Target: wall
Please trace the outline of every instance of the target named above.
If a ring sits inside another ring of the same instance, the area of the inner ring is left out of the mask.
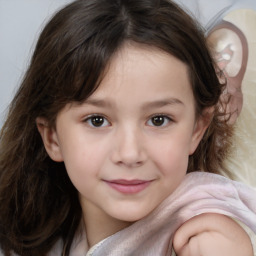
[[[0,0],[0,127],[2,126],[6,110],[10,101],[22,78],[27,66],[38,36],[44,24],[55,11],[72,0]]]

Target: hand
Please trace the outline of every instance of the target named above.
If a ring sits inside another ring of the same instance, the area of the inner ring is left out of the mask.
[[[174,236],[173,245],[175,251],[178,256],[247,256],[253,256],[253,250],[250,238],[240,225],[230,218],[226,216],[218,214],[207,213],[194,217],[182,225],[176,232]]]

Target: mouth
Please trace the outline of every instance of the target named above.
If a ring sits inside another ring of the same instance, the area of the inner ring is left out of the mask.
[[[150,184],[151,184],[152,180],[127,180],[120,179],[116,180],[112,180],[108,181],[108,180],[103,181],[113,189],[121,193],[126,194],[135,194],[140,192],[147,188]]]

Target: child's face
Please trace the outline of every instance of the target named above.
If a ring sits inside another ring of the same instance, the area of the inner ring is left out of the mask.
[[[186,65],[174,57],[155,49],[138,46],[126,45],[113,58],[109,69],[100,86],[93,95],[81,105],[75,104],[68,105],[59,113],[56,123],[56,130],[51,131],[47,148],[50,155],[55,161],[64,161],[71,180],[79,192],[81,204],[85,213],[95,212],[99,216],[103,215],[125,221],[135,221],[147,215],[175,190],[186,174],[189,155],[194,152],[204,132],[206,125],[203,119],[196,119],[194,99],[188,77]]]

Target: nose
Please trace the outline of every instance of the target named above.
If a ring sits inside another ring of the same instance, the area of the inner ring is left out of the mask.
[[[122,165],[123,165],[130,168],[133,167],[137,167],[143,165],[146,160],[147,156],[145,148],[144,149],[143,137],[141,133],[138,128],[137,128],[126,127],[121,129],[116,132],[113,144],[112,160],[115,164]]]

